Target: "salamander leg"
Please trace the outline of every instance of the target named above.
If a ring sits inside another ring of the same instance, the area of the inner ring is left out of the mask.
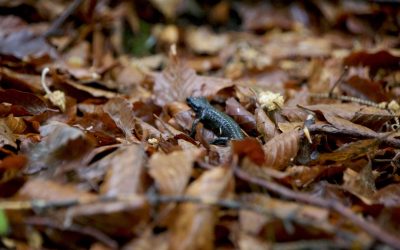
[[[190,134],[190,137],[194,138],[196,131],[197,124],[200,122],[200,118],[196,118],[193,122]]]
[[[218,138],[217,138],[212,141],[211,140],[211,144],[218,145],[226,145],[230,139],[227,137],[220,137]]]

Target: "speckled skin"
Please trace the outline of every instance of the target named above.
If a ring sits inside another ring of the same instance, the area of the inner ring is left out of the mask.
[[[210,104],[204,97],[190,97],[186,100],[188,104],[193,110],[196,114],[197,119],[193,122],[191,135],[194,135],[195,128],[199,122],[202,122],[205,127],[211,130],[220,137],[216,140],[215,144],[224,144],[231,139],[243,139],[244,135],[241,130],[240,126],[229,116],[224,113],[219,111],[212,106]]]

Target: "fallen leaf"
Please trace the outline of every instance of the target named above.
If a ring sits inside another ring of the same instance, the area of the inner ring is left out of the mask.
[[[373,199],[376,191],[375,180],[372,170],[370,161],[359,173],[349,168],[345,169],[343,178],[344,182],[343,186],[345,189],[359,198],[367,205],[371,205],[374,203]]]
[[[3,120],[0,120],[0,146],[2,147],[6,146],[10,146],[14,148],[18,148],[17,147],[16,141],[17,139],[10,129]]]
[[[162,106],[171,102],[176,101],[184,102],[188,96],[210,96],[215,94],[222,89],[232,86],[233,84],[230,80],[214,77],[198,76],[195,71],[187,66],[175,56],[171,54],[170,64],[160,73],[154,73],[154,84],[153,95],[154,101],[157,105]]]
[[[104,112],[106,112],[114,121],[117,126],[124,132],[125,136],[128,141],[133,141],[134,137],[132,131],[133,130],[135,117],[132,108],[132,104],[126,100],[122,98],[113,98],[106,103],[103,108]]]
[[[343,61],[344,65],[355,66],[361,65],[362,66],[368,66],[373,74],[375,72],[380,68],[387,69],[398,69],[400,64],[400,57],[392,55],[392,54],[384,50],[375,52],[371,52],[363,51],[355,52],[346,57]]]
[[[183,194],[192,174],[193,165],[196,159],[200,157],[203,153],[203,150],[197,148],[190,150],[175,151],[169,154],[157,153],[153,154],[150,159],[148,164],[149,166],[149,173],[151,177],[155,180],[156,185],[159,190],[161,194],[170,195],[179,195]]]
[[[185,195],[199,198],[204,201],[204,204],[200,204],[186,203],[179,205],[178,217],[171,229],[170,248],[173,249],[203,249],[205,250],[214,249],[214,229],[217,218],[217,208],[206,204],[208,202],[216,201],[227,196],[230,192],[230,188],[232,180],[232,173],[230,169],[223,167],[218,167],[204,173],[194,182],[189,186],[185,194]]]
[[[62,162],[68,161],[69,165],[76,161],[79,162],[82,158],[93,147],[93,143],[81,130],[56,121],[40,127],[40,133],[42,138],[41,142],[25,150],[29,159],[27,168],[25,169],[26,173],[34,173],[47,168],[49,172],[55,172]],[[63,165],[64,169],[68,164]]]
[[[279,134],[279,132],[275,125],[267,115],[263,109],[257,108],[255,111],[256,122],[257,130],[263,137],[264,141],[267,141],[271,139]]]
[[[267,167],[276,168],[274,169],[283,170],[288,167],[289,163],[294,160],[298,152],[301,134],[298,130],[294,130],[282,133],[274,137],[266,143],[263,147],[265,154],[266,159],[263,165]]]
[[[232,153],[239,156],[239,157],[243,157],[243,156],[247,157],[255,163],[259,165],[262,165],[265,161],[265,154],[263,150],[262,146],[258,140],[254,138],[249,137],[242,140],[233,140],[231,141],[232,147]]]
[[[14,57],[22,61],[37,64],[48,62],[51,58],[55,58],[57,54],[55,49],[49,45],[43,36],[39,36],[26,29],[18,31],[7,34],[0,33],[0,54]]]
[[[140,145],[131,144],[133,145],[122,146],[105,158],[103,158],[103,162],[107,160],[107,172],[101,187],[100,193],[108,196],[121,195],[140,194],[145,191],[145,171],[144,167],[147,158],[143,149]]]
[[[27,111],[31,114],[36,115],[38,115],[46,111],[51,110],[43,99],[33,94],[26,92],[19,91],[14,89],[8,89],[6,90],[0,90],[0,102],[4,102],[12,104],[21,106]]]
[[[226,103],[225,111],[229,116],[233,117],[235,121],[239,124],[241,128],[250,134],[254,134],[254,133],[256,129],[256,120],[253,114],[251,113],[247,110],[238,102],[233,98],[229,98],[225,103]]]
[[[20,199],[35,200],[56,201],[69,200],[73,200],[90,201],[96,199],[96,195],[77,189],[74,185],[70,184],[61,184],[51,180],[48,180],[36,178],[35,179],[31,179],[25,183],[25,185],[21,188],[16,197]]]

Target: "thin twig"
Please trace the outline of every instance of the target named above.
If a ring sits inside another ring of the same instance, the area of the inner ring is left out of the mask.
[[[53,36],[57,34],[57,31],[71,14],[76,11],[76,9],[80,6],[83,1],[84,0],[74,0],[65,10],[52,24],[48,30],[43,34],[43,37],[47,38],[48,37]]]
[[[368,221],[356,214],[349,208],[334,200],[329,200],[313,196],[307,193],[297,192],[273,182],[262,179],[252,176],[246,172],[236,167],[235,172],[236,176],[243,180],[251,183],[256,184],[272,192],[280,195],[286,198],[332,210],[338,213],[349,220],[369,234],[382,242],[387,244],[395,249],[399,249],[400,243],[400,238],[397,237],[384,230],[379,226]]]

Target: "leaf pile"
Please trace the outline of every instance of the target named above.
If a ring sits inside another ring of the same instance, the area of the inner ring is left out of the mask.
[[[400,245],[400,144],[399,123],[400,41],[400,7],[395,1],[198,1],[194,0],[146,1],[22,1],[0,1],[0,248],[27,249],[344,249],[398,249]],[[232,140],[225,146],[210,143],[218,137],[203,124],[196,127],[196,137],[189,137],[196,116],[184,100],[191,96],[205,96],[214,108],[232,117],[247,136],[242,140]],[[49,92],[65,94],[61,107],[49,99]],[[46,67],[50,73],[41,75]]]

